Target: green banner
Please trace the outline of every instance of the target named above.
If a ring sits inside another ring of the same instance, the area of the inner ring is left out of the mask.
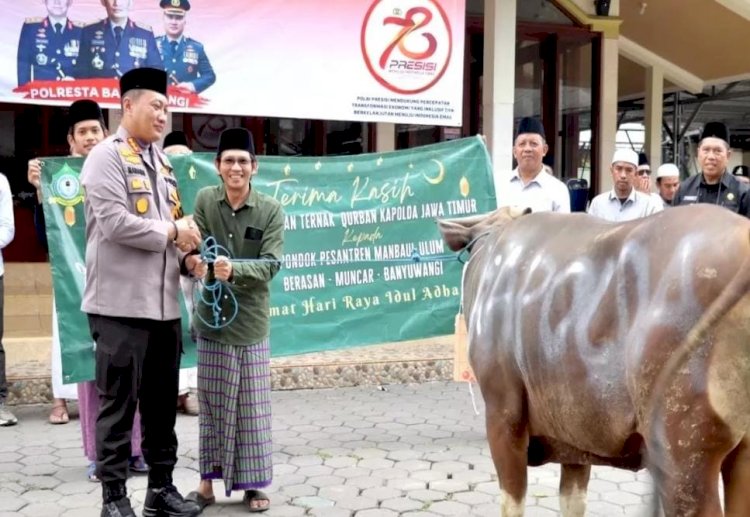
[[[284,266],[272,282],[271,309],[271,355],[278,356],[429,337],[451,333],[459,301],[461,263],[444,245],[435,223],[436,218],[467,216],[488,211],[496,207],[488,152],[479,136],[402,151],[351,156],[294,158],[259,156],[259,173],[252,185],[282,203],[285,214]],[[93,378],[92,344],[85,315],[79,310],[85,275],[83,194],[78,178],[83,159],[45,158],[42,172],[44,207],[63,358],[64,382],[77,382]],[[192,213],[195,196],[200,188],[220,182],[211,153],[198,153],[172,158],[186,214]],[[186,351],[182,366],[195,366],[195,348],[184,328]]]

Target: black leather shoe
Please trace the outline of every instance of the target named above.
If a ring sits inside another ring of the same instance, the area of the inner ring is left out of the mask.
[[[170,484],[162,488],[151,488],[147,490],[146,498],[144,504],[143,517],[194,517],[200,514],[202,510],[195,502],[184,500],[177,490],[174,485]]]
[[[128,497],[123,497],[108,503],[103,503],[101,514],[101,517],[137,517],[133,510]]]

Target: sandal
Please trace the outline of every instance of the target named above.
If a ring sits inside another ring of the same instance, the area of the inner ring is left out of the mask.
[[[51,412],[49,416],[49,423],[54,425],[67,424],[69,421],[69,416],[66,403],[64,400],[61,403],[57,402],[53,405]]]
[[[196,491],[192,491],[184,497],[184,500],[193,502],[200,507],[201,511],[208,507],[216,502],[215,495],[207,498],[202,495]]]
[[[91,462],[88,467],[87,470],[87,477],[89,481],[94,482],[99,482],[99,480],[96,474],[96,464],[95,462]]]
[[[142,456],[134,456],[129,459],[129,471],[137,473],[149,473],[149,468]]]
[[[268,496],[262,491],[253,489],[245,491],[243,498],[243,502],[250,513],[258,513],[267,511],[270,507],[270,500]],[[265,501],[268,503],[264,506],[253,506],[253,503],[256,503],[260,501]]]

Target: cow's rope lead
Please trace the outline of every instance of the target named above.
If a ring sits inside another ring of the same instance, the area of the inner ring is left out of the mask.
[[[236,297],[229,283],[213,279],[207,280],[200,280],[203,289],[196,290],[200,293],[194,296],[196,305],[200,304],[210,307],[211,321],[207,321],[199,310],[194,313],[207,328],[218,329],[225,327],[231,324],[237,316],[239,307]],[[385,259],[330,260],[316,261],[302,267],[309,267],[321,265],[338,265],[352,263],[410,263],[433,262],[447,262],[456,260],[464,265],[464,254],[469,252],[476,241],[487,234],[486,232],[476,237],[457,253],[423,255],[415,248],[409,257]],[[217,259],[221,256],[231,258],[229,251],[217,243],[214,237],[210,236],[205,238],[201,244],[199,252],[201,257],[211,271]],[[284,261],[278,259],[261,257],[252,259],[231,259],[236,263],[261,263],[280,264]],[[231,314],[222,316],[222,307],[228,303],[231,307]]]

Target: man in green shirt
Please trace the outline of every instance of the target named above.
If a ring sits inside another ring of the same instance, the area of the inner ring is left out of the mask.
[[[216,249],[204,249],[202,255],[189,256],[185,261],[184,268],[201,277],[208,264],[206,282],[196,302],[193,323],[198,349],[199,437],[201,481],[197,490],[187,496],[204,508],[215,502],[211,480],[223,479],[227,496],[234,490],[244,490],[243,500],[251,512],[267,510],[271,501],[260,489],[270,485],[272,478],[269,324],[269,283],[279,270],[283,244],[284,219],[281,206],[275,199],[258,192],[250,184],[258,168],[252,136],[246,129],[234,128],[222,132],[215,163],[223,185],[201,189],[196,198],[194,217],[204,239],[211,236],[216,242]]]

